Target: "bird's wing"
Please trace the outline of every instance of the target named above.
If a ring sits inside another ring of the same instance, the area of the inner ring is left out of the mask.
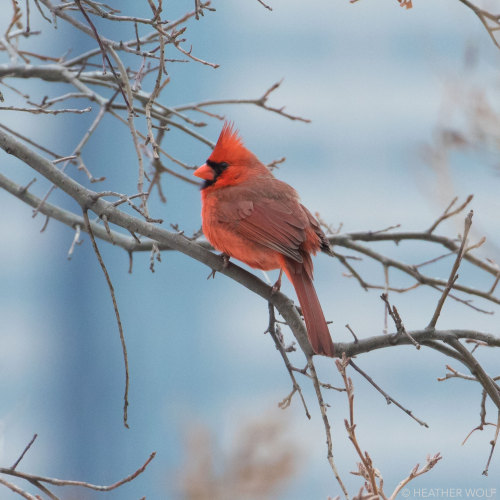
[[[218,206],[217,214],[219,223],[226,224],[231,231],[243,237],[279,252],[297,262],[302,262],[303,258],[299,248],[306,238],[306,227],[310,224],[308,216],[296,199],[291,198],[279,199],[262,196],[249,196],[249,198],[239,197],[235,200],[222,201]]]
[[[334,255],[328,239],[325,234],[321,228],[320,224],[318,221],[305,206],[301,204],[301,207],[307,216],[310,224],[312,228],[318,237],[319,238],[320,246],[320,250],[330,255]]]

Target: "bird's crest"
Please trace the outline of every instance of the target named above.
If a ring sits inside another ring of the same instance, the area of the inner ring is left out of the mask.
[[[242,153],[246,153],[247,151],[239,134],[233,123],[226,120],[215,147],[209,159],[215,162],[222,162],[227,161],[231,158],[238,156]]]

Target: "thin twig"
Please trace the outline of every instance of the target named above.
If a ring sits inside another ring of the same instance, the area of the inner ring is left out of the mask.
[[[492,400],[496,407],[500,410],[500,393],[495,383],[472,354],[470,353],[468,349],[463,346],[458,339],[454,337],[450,337],[445,342],[452,346],[462,356],[463,360],[462,362],[466,365],[473,375],[475,375]]]
[[[287,355],[285,348],[279,337],[276,327],[276,320],[274,311],[274,307],[271,302],[268,303],[269,317],[269,324],[267,330],[273,339],[277,348],[281,355],[286,367],[292,381],[293,390],[290,396],[290,402],[291,400],[291,396],[294,392],[298,392],[307,417],[309,420],[311,417],[300,386],[297,381],[293,373],[292,367]],[[289,404],[288,405],[284,404],[279,406],[282,408],[286,408]]]
[[[352,381],[346,374],[346,367],[350,362],[350,358],[347,358],[344,353],[341,360],[337,359],[334,361],[340,373],[344,382],[349,408],[349,419],[345,419],[344,421],[348,436],[361,460],[363,467],[363,475],[366,480],[366,487],[371,495],[379,497],[379,496],[383,496],[383,492],[376,482],[376,473],[370,458],[367,452],[363,453],[358,442],[355,431],[356,426],[354,419],[354,393]]]
[[[83,209],[83,216],[87,231],[91,239],[93,248],[106,279],[110,292],[113,304],[115,314],[118,326],[125,368],[125,388],[124,395],[123,422],[125,427],[129,428],[127,420],[129,400],[128,402],[129,378],[129,371],[127,350],[125,341],[124,334],[119,312],[113,285],[97,245],[86,209]]]
[[[455,197],[448,206],[443,213],[432,225],[427,231],[430,235],[438,226],[441,222],[463,211],[466,206],[472,201],[474,195],[470,194],[466,199],[460,206],[455,209],[456,210],[451,211],[451,208],[454,206],[458,199],[458,197]]]
[[[26,112],[34,114],[44,114],[57,115],[63,113],[70,113],[81,114],[90,112],[93,108],[89,107],[82,109],[63,109],[55,110],[39,108],[24,108],[13,106],[0,106],[0,110],[9,111],[15,111]]]
[[[110,485],[98,485],[82,481],[70,480],[66,480],[30,474],[21,472],[7,468],[0,468],[0,474],[5,474],[21,478],[31,482],[35,481],[37,482],[50,484],[56,486],[75,486],[103,492],[115,490],[124,484],[133,480],[145,471],[147,467],[156,456],[156,452],[153,452],[148,458],[143,465],[134,472],[122,479]],[[36,497],[28,497],[33,500],[37,500]]]
[[[446,286],[439,300],[432,318],[428,325],[428,328],[434,328],[436,324],[445,301],[455,282],[458,278],[457,272],[463,257],[467,241],[468,233],[469,233],[472,222],[473,211],[471,210],[465,219],[464,228],[464,232],[459,250],[455,262],[453,266]]]
[[[21,461],[34,442],[38,436],[36,433],[35,433],[29,443],[28,443],[19,457],[11,467],[11,470],[15,470],[18,465]]]
[[[106,103],[101,106],[96,117],[70,156],[65,158],[68,160],[61,166],[61,170],[63,173],[74,155],[80,157],[83,148],[104,118],[106,111],[115,98],[117,94],[116,92]],[[40,204],[33,212],[33,218],[37,215],[43,205],[48,199],[51,194],[57,187],[54,183],[42,199]]]
[[[458,0],[472,10],[477,16],[480,20],[496,47],[500,49],[500,43],[496,38],[494,32],[500,30],[500,16],[492,14],[484,9],[481,9],[473,4],[468,0]],[[488,23],[488,19],[489,20],[496,24],[491,27]]]
[[[349,324],[346,324],[345,326],[350,332],[353,336],[354,338],[354,342],[357,343],[358,341],[358,339],[352,328],[351,328]]]
[[[123,89],[120,79],[116,73],[114,68],[107,54],[105,46],[95,26],[85,10],[81,4],[80,0],[74,0],[77,5],[88,23],[94,34],[96,40],[99,45],[102,54],[103,60],[103,73],[106,73],[105,63],[107,63],[112,73],[116,80],[118,86],[126,104],[130,111],[131,109],[131,104],[126,95]]]
[[[274,10],[262,0],[257,0],[260,4],[270,11]]]
[[[312,378],[324,426],[327,442],[327,457],[332,470],[337,481],[346,499],[347,500],[350,498],[346,488],[338,472],[333,455],[333,443],[330,424],[326,411],[326,406],[324,402],[321,390],[321,386],[316,372],[312,357],[308,356],[308,368]]]
[[[495,433],[494,437],[490,442],[491,447],[490,452],[485,468],[482,473],[482,475],[488,476],[489,467],[491,462],[491,461],[495,448],[499,436],[500,428],[500,411],[499,409]]]
[[[380,297],[386,305],[386,310],[391,317],[396,327],[397,333],[399,335],[404,335],[408,337],[411,342],[416,348],[417,350],[421,348],[420,344],[409,334],[404,326],[403,322],[396,307],[397,306],[391,306],[389,302],[387,294],[383,293]]]
[[[363,279],[360,275],[348,262],[345,256],[342,255],[337,252],[334,252],[334,255],[341,263],[343,265],[348,269],[352,277],[354,277],[359,283],[362,288],[366,291],[368,291],[368,285]]]
[[[77,224],[75,227],[75,235],[73,239],[72,243],[68,252],[67,259],[71,260],[76,245],[78,244],[78,245],[82,243],[82,240],[80,240],[81,226]]]
[[[146,118],[148,129],[147,141],[151,144],[153,151],[153,156],[155,159],[159,159],[158,147],[152,130],[151,109],[155,101],[159,95],[163,73],[164,47],[165,47],[164,38],[163,36],[160,36],[160,62],[154,88],[146,104],[145,109]]]
[[[428,472],[443,458],[438,452],[436,455],[427,457],[426,464],[419,469],[419,463],[414,467],[407,478],[400,482],[388,500],[395,500],[400,492],[411,480]]]
[[[387,404],[393,403],[399,408],[407,414],[422,426],[429,428],[429,425],[425,422],[416,417],[412,412],[404,407],[381,388],[374,381],[368,374],[361,369],[351,360],[349,360],[349,364],[357,371],[379,392],[385,397]]]
[[[160,251],[156,242],[153,242],[150,259],[150,269],[153,274],[155,271],[155,259],[159,262],[161,262],[161,255]]]
[[[483,431],[485,425],[496,425],[491,423],[486,422],[486,406],[487,392],[483,389],[482,391],[480,407],[480,424],[476,427],[470,431],[461,444],[464,445],[473,433],[477,430]]]
[[[137,156],[139,166],[138,187],[139,193],[143,193],[144,178],[146,175],[144,169],[144,165],[141,150],[139,145],[138,136],[134,122],[134,108],[128,105],[129,110],[128,113],[128,120],[127,120],[132,137]],[[123,76],[123,83],[125,87],[125,90],[131,101],[133,98],[130,84],[126,70],[120,58],[114,49],[111,46],[109,49]],[[147,215],[147,206],[143,207]]]

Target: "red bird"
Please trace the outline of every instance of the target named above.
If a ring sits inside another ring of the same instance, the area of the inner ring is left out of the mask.
[[[275,287],[279,288],[283,271],[291,281],[297,294],[305,321],[310,342],[315,353],[333,357],[334,348],[322,309],[313,284],[313,266],[311,255],[320,250],[331,253],[329,243],[318,222],[305,206],[301,204],[297,193],[291,186],[275,178],[266,166],[262,164],[254,154],[244,147],[242,140],[231,124],[226,121],[213,152],[205,163],[193,173],[205,181],[201,189],[203,232],[214,248],[254,268],[264,270],[280,269],[280,275]]]

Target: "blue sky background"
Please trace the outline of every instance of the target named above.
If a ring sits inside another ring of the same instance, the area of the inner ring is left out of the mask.
[[[121,425],[123,369],[115,318],[104,279],[86,235],[70,262],[65,258],[74,232],[53,220],[41,235],[44,217],[31,218],[31,208],[1,191],[0,312],[2,319],[0,361],[0,466],[10,466],[36,431],[39,439],[21,464],[24,471],[109,484],[135,470],[154,449],[158,455],[143,476],[104,498],[176,498],[176,476],[183,463],[184,437],[197,422],[209,427],[223,452],[229,450],[241,424],[267,413],[284,416],[276,406],[290,390],[290,380],[270,338],[261,334],[267,327],[267,303],[223,276],[207,282],[208,268],[173,252],[164,252],[154,274],[149,271],[149,255],[135,255],[133,273],[128,275],[128,254],[102,242],[100,247],[114,283],[128,346],[131,377],[129,431]],[[397,2],[307,2],[273,0],[271,13],[256,2],[215,1],[216,11],[188,24],[186,35],[196,55],[221,64],[217,70],[193,63],[169,65],[171,80],[160,100],[168,106],[207,99],[258,97],[276,81],[285,80],[269,103],[313,120],[311,124],[297,123],[248,105],[216,109],[236,123],[248,147],[265,162],[287,156],[276,175],[296,187],[306,205],[336,227],[342,222],[345,231],[377,230],[397,223],[407,230],[425,230],[454,196],[474,193],[475,239],[486,232],[489,242],[482,254],[498,260],[498,175],[478,153],[454,157],[453,186],[443,185],[421,157],[422,146],[431,141],[438,121],[444,119],[449,88],[476,81],[497,93],[499,54],[476,17],[456,0],[417,1],[410,12],[398,7]],[[385,390],[431,425],[423,429],[374,391],[353,372],[359,440],[383,474],[387,494],[425,455],[441,452],[445,459],[431,473],[415,481],[415,488],[500,488],[498,454],[494,457],[489,478],[481,476],[492,433],[476,433],[464,447],[460,442],[479,421],[480,390],[474,384],[458,380],[436,383],[448,360],[434,352],[406,347],[363,355],[357,361]],[[364,293],[355,282],[342,276],[342,266],[323,255],[315,258],[317,290],[335,339],[349,340],[346,322],[362,337],[380,333],[383,327],[383,307],[377,291]],[[313,417],[308,422],[296,398],[287,412],[287,437],[302,450],[300,469],[280,498],[291,500],[332,497],[340,493],[327,463],[323,428],[312,390],[304,379],[302,383]],[[83,159],[94,175],[108,177],[101,188],[136,193],[137,162],[127,129],[108,118],[84,150]],[[3,112],[1,122],[34,137],[62,155],[70,154],[96,114],[42,117]],[[168,204],[151,203],[151,213],[192,233],[200,227],[199,190],[168,176],[162,180]],[[345,433],[346,395],[327,392],[338,468],[351,492],[359,491],[360,481],[349,474],[357,460]],[[422,289],[393,298],[409,330],[426,326],[434,310],[438,293]],[[480,329],[499,335],[497,316],[485,316],[448,301],[438,326]],[[32,13],[35,22],[51,35],[35,42],[40,53],[64,53],[67,47],[93,48],[96,42],[70,33],[61,22],[55,32]],[[168,151],[192,165],[201,164],[209,154],[209,148],[172,130],[164,144]],[[381,244],[377,248],[408,262],[421,262],[434,255],[425,244],[394,246]],[[26,167],[3,155],[1,171],[22,185],[34,176]],[[464,71],[464,51],[471,43],[478,49],[479,60],[474,76]],[[39,101],[52,88],[44,82],[22,82],[23,90]],[[340,386],[340,378],[329,362],[318,360],[321,379]],[[167,18],[174,19],[192,7],[192,2],[167,3]],[[360,264],[371,281],[383,281],[383,268]],[[490,279],[465,268],[462,276],[486,287]],[[97,24],[106,36],[128,39],[134,34],[115,33],[111,24]],[[216,141],[221,124],[212,120],[202,134]],[[485,350],[480,357],[494,374],[499,359]],[[443,224],[442,231],[451,236],[461,231],[461,221]],[[125,13],[130,5],[138,15],[149,15],[137,2],[119,2]],[[54,193],[52,201],[79,210],[63,193]],[[450,261],[433,267],[436,276],[448,277]],[[31,190],[41,197],[48,188],[40,178]],[[394,285],[410,283],[391,271]],[[69,170],[74,178],[87,185],[84,174]],[[95,498],[99,495],[79,491],[78,498]],[[293,361],[300,367],[304,360],[297,354]],[[282,290],[294,296],[289,283]],[[147,79],[143,90],[152,89]],[[3,92],[16,103],[14,94]]]

